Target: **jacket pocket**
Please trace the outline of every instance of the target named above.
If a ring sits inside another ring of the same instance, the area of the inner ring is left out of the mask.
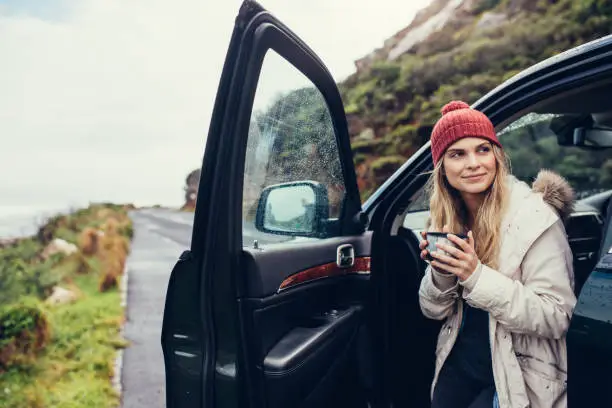
[[[530,403],[532,408],[567,408],[567,386],[565,373],[561,372],[553,368],[553,372],[549,369],[542,369],[546,363],[541,362],[530,357],[520,356],[519,360],[525,385]]]

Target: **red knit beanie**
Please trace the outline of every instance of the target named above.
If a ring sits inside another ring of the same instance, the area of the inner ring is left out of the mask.
[[[451,101],[441,109],[442,116],[434,126],[431,136],[431,148],[434,165],[436,165],[448,147],[458,140],[467,137],[478,137],[488,140],[500,147],[502,147],[497,137],[493,125],[487,116],[481,112],[470,108],[467,103],[460,101]]]

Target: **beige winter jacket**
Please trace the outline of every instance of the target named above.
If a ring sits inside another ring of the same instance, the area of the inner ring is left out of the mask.
[[[531,189],[528,185],[509,175],[508,182],[511,189],[509,204],[501,225],[502,237],[498,271],[481,264],[470,278],[461,283],[452,275],[443,274],[428,267],[420,286],[419,297],[422,311],[429,319],[446,320],[439,334],[436,352],[436,368],[431,390],[432,394],[440,371],[455,342],[462,317],[462,297],[471,305],[489,312],[489,331],[494,379],[501,408],[563,408],[567,406],[566,386],[567,372],[567,358],[565,337],[576,301],[573,291],[573,273],[572,256],[562,220],[570,211],[573,205],[573,193],[566,181],[552,172],[541,171]]]

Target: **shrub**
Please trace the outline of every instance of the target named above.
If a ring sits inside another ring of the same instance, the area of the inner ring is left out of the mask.
[[[118,287],[118,279],[123,273],[126,259],[129,248],[129,244],[126,239],[109,229],[102,239],[101,264],[102,268],[102,272],[99,286],[99,290],[103,292]]]
[[[120,274],[116,271],[120,268],[115,267],[116,263],[109,263],[107,262],[102,264],[105,266],[106,270],[102,275],[100,279],[99,288],[99,292],[105,292],[119,287],[119,278]]]
[[[47,314],[41,303],[36,298],[24,297],[19,302],[0,308],[0,370],[5,370],[15,365],[22,365],[31,363],[39,351],[43,349],[49,340],[50,336],[50,326]]]
[[[357,153],[359,154],[355,154],[353,160],[355,166],[358,166],[363,163],[367,160],[367,156],[365,154]]]
[[[379,155],[385,151],[386,146],[386,142],[381,139],[374,139],[372,140],[365,140],[357,141],[351,144],[352,151],[356,154]]]
[[[78,235],[76,231],[76,227],[75,230],[68,226],[66,227],[63,226],[56,229],[53,236],[54,238],[58,238],[66,241],[70,243],[75,243],[78,239]]]
[[[414,120],[414,116],[417,114],[420,107],[421,102],[416,103],[414,100],[412,103],[406,103],[400,112],[395,114],[391,119],[391,123],[397,125],[402,125],[407,124]]]
[[[359,113],[360,109],[358,105],[355,103],[351,103],[345,107],[345,114],[347,115]]]
[[[359,111],[366,107],[371,106],[371,102],[375,91],[377,87],[377,79],[373,78],[366,82],[362,82],[357,86],[353,89],[346,93],[346,104],[350,106],[351,105],[355,105]]]
[[[28,268],[29,273],[25,274],[23,281],[23,283],[26,289],[25,294],[36,296],[41,299],[45,298],[51,294],[53,287],[57,285],[62,280],[63,276],[59,270],[55,270],[52,266],[57,263],[57,259],[54,255],[49,261],[33,265]]]
[[[31,238],[17,240],[17,242],[10,246],[0,249],[0,260],[4,261],[8,259],[19,259],[25,262],[32,262],[38,259],[39,255],[43,248],[41,244],[35,239]]]
[[[81,275],[89,273],[97,269],[92,264],[95,259],[87,256],[80,251],[70,256],[74,261],[75,269],[76,273]]]
[[[23,261],[14,259],[3,259],[0,265],[0,280],[2,284],[0,287],[0,304],[5,304],[13,301],[23,294],[24,290],[22,286],[23,275],[23,271],[27,266]]]
[[[98,231],[95,229],[90,227],[84,229],[79,236],[78,243],[79,248],[84,255],[90,256],[94,254],[98,251],[100,237]]]
[[[371,168],[373,175],[374,179],[379,183],[383,181],[396,171],[406,160],[404,157],[398,156],[389,156],[377,159],[371,163]]]
[[[60,281],[62,277],[60,273],[52,268],[53,263],[57,261],[57,257],[54,256],[44,262],[37,261],[29,263],[18,256],[19,251],[11,251],[7,254],[0,250],[0,304],[6,304],[16,301],[20,296],[30,295],[42,298],[48,295],[53,287]],[[19,249],[19,246],[13,249]]]
[[[130,222],[131,223],[126,223],[120,227],[119,232],[122,236],[128,237],[130,239],[134,238],[133,237],[134,232],[132,223]]]
[[[388,136],[393,140],[406,141],[413,142],[417,134],[417,126],[409,124],[408,125],[404,125],[396,127]]]
[[[57,230],[61,228],[66,228],[68,225],[67,217],[63,215],[59,214],[48,219],[44,224],[39,227],[37,234],[38,241],[39,241],[44,245],[48,244],[56,235]]]
[[[400,65],[396,63],[387,61],[379,61],[371,66],[371,76],[378,79],[378,84],[390,84],[394,82],[399,78],[401,69]]]

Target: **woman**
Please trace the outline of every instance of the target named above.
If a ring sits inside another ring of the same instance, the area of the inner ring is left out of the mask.
[[[563,221],[573,207],[573,193],[566,181],[554,173],[542,170],[531,188],[511,175],[501,144],[489,119],[463,102],[455,101],[445,106],[431,136],[431,148],[435,167],[430,182],[431,193],[429,230],[453,233],[447,236],[456,246],[436,244],[442,251],[426,251],[427,241],[421,241],[421,258],[431,260],[421,284],[419,296],[422,311],[427,318],[445,321],[438,338],[435,376],[432,386],[432,408],[478,408],[482,407],[523,408],[566,407],[567,358],[565,337],[576,300],[573,290],[572,254],[566,236]],[[457,233],[467,234],[467,240],[457,238]]]

